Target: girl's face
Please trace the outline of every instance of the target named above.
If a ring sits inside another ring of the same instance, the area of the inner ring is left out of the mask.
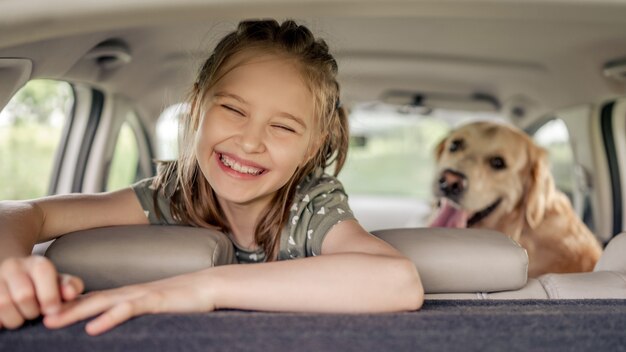
[[[291,60],[276,55],[257,55],[232,69],[208,92],[195,141],[195,152],[202,172],[216,193],[221,203],[243,205],[253,204],[266,206],[275,192],[287,183],[299,165],[303,165],[308,157],[314,129],[314,110],[313,95],[305,85],[299,71]]]

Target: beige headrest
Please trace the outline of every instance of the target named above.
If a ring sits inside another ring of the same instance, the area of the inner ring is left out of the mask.
[[[151,281],[219,265],[230,264],[236,262],[233,246],[227,236],[220,232],[206,229],[177,226],[146,226],[122,226],[99,228],[67,234],[55,240],[45,253],[57,267],[60,272],[76,275],[84,280],[87,291],[117,287],[129,284]]]
[[[624,273],[626,273],[626,233],[621,233],[613,238],[608,244],[599,260],[596,264],[594,271],[614,271]]]
[[[169,226],[121,226],[93,229],[68,234],[56,240],[45,253],[55,264],[59,271],[76,275],[84,279],[88,291],[122,286],[128,284],[145,282],[203,269],[211,266],[236,263],[233,246],[228,237],[217,231],[189,227]],[[414,229],[377,230],[374,234],[396,247],[414,262],[420,274],[426,293],[490,292],[519,289],[525,285],[527,277],[527,256],[525,250],[503,234],[491,231],[467,229],[418,228]]]
[[[473,229],[422,228],[396,229],[375,231],[373,234],[389,243],[413,261],[419,272],[426,293],[495,292],[493,291],[516,290],[524,286],[527,280],[528,259],[526,251],[513,240],[503,234],[494,231]]]

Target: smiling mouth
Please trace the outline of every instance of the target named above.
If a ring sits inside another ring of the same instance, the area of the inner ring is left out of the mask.
[[[485,218],[493,212],[501,202],[503,198],[500,198],[487,207],[475,213],[468,219],[467,223],[467,227],[471,227],[472,226],[480,221]]]
[[[240,173],[254,176],[258,176],[266,172],[268,170],[264,169],[255,167],[241,164],[234,159],[220,153],[219,158],[220,162],[225,166],[231,169]]]

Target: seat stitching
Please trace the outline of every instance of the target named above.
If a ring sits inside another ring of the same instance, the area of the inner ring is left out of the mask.
[[[547,274],[542,276],[538,278],[538,280],[543,287],[547,294],[549,299],[556,299],[560,298],[560,296],[558,286],[552,278],[553,277],[551,274]]]

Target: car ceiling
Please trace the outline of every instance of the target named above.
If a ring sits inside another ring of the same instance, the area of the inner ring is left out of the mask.
[[[5,0],[0,3],[0,58],[29,58],[33,63],[32,78],[62,78],[92,84],[135,101],[148,117],[156,117],[163,108],[183,98],[192,81],[198,66],[219,38],[232,29],[240,19],[273,17],[278,19],[293,18],[307,25],[317,34],[326,39],[339,62],[343,100],[348,104],[376,99],[391,88],[418,92],[485,93],[495,96],[503,103],[505,113],[518,106],[526,110],[528,118],[519,124],[525,124],[554,110],[589,102],[599,102],[626,93],[626,84],[603,77],[602,66],[609,61],[626,58],[626,2],[557,0],[545,1],[476,1],[472,0],[404,1],[277,1],[263,0],[217,1],[183,0],[174,2],[162,0],[88,2],[80,0],[38,1]],[[109,39],[122,40],[128,47],[133,61],[117,69],[105,70],[85,56],[96,45]]]

